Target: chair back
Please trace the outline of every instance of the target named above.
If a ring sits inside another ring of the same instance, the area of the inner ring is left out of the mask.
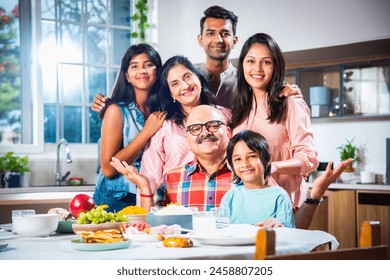
[[[359,241],[359,247],[353,248],[333,250],[327,246],[318,246],[318,248],[327,248],[322,251],[312,251],[307,253],[291,254],[276,255],[276,238],[275,231],[271,229],[259,229],[256,239],[256,248],[254,256],[254,260],[262,260],[266,259],[271,260],[384,260],[388,259],[387,252],[387,245],[382,245],[381,236],[381,227],[379,221],[364,221],[361,226],[361,231]]]

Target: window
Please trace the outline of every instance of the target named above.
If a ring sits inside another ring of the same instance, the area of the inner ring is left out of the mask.
[[[18,1],[8,1],[0,6],[0,81],[0,144],[15,144],[20,143],[22,134],[22,116],[21,112],[23,105],[21,95],[21,77],[20,38],[20,30]]]
[[[1,53],[0,64],[0,145],[6,145],[48,143],[56,143],[61,137],[72,143],[96,143],[100,136],[100,121],[97,113],[91,111],[90,105],[96,93],[109,94],[113,85],[124,53],[131,43],[130,28],[131,1],[127,0],[40,0],[22,1],[12,0],[0,5],[0,22],[1,26],[0,49]],[[5,56],[3,50],[8,50]]]
[[[105,1],[80,0],[76,1],[41,1],[41,27],[42,39],[39,50],[39,54],[42,72],[42,88],[44,108],[44,143],[54,143],[64,136],[70,143],[96,143],[100,136],[100,121],[97,114],[91,111],[90,105],[96,93],[109,93],[112,86],[121,61],[122,56],[130,44],[130,2],[126,0]]]

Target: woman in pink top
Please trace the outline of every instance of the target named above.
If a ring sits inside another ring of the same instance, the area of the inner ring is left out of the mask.
[[[285,63],[281,50],[272,37],[263,33],[257,33],[249,38],[244,44],[239,58],[237,75],[238,83],[238,93],[233,100],[232,109],[233,114],[232,121],[233,134],[246,129],[255,131],[263,135],[268,141],[272,157],[271,173],[276,182],[286,190],[295,206],[299,207],[305,199],[307,194],[307,187],[304,177],[318,166],[318,154],[314,148],[309,109],[303,99],[299,97],[286,98],[278,96],[283,88],[283,80],[285,76]]]
[[[159,186],[163,174],[172,169],[183,165],[193,160],[194,156],[188,146],[185,136],[185,124],[186,116],[191,112],[194,107],[203,104],[216,105],[214,96],[207,86],[207,81],[198,69],[184,56],[175,56],[166,61],[162,68],[161,77],[162,84],[159,96],[161,100],[161,106],[165,108],[168,114],[162,127],[150,140],[143,153],[140,172],[149,179],[152,191]],[[227,123],[229,123],[231,118],[231,111],[225,107],[216,106],[221,110],[225,117]]]

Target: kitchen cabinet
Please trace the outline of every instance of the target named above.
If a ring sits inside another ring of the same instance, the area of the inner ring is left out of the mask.
[[[284,56],[286,61],[286,82],[299,84],[305,100],[312,112],[312,118],[322,118],[326,119],[372,117],[381,118],[390,116],[390,39],[367,41],[344,45],[297,51],[285,52]],[[329,92],[325,101],[318,103],[317,94],[323,92]],[[314,91],[311,96],[312,87],[323,87],[323,91]],[[312,103],[313,95],[317,101]]]
[[[390,244],[390,192],[382,192],[367,190],[356,190],[357,207],[356,211],[357,215],[357,223],[360,223],[365,220],[378,220],[381,222],[382,238],[383,242],[388,245]],[[360,228],[358,228],[357,234],[360,234]],[[390,257],[390,250],[389,255]]]
[[[334,235],[340,244],[340,248],[345,248],[358,247],[358,237],[360,233],[360,226],[364,220],[377,220],[381,222],[382,238],[383,243],[388,245],[388,255],[390,258],[390,186],[382,185],[381,188],[374,189],[375,185],[332,184],[325,194],[323,203],[320,204],[318,208],[309,229],[316,230],[322,230]]]
[[[311,107],[312,118],[325,117],[355,117],[390,116],[390,59],[382,60],[367,60],[351,63],[346,63],[329,66],[322,66],[291,69],[287,70],[286,80],[291,83],[294,82],[298,84],[307,103]],[[318,103],[319,99],[322,102]]]
[[[328,190],[325,195],[323,202],[319,206],[309,229],[323,230],[334,235],[340,244],[340,248],[346,248],[357,247],[357,239],[356,232],[357,222],[355,209],[356,205],[355,194],[353,190],[334,190],[330,191]]]

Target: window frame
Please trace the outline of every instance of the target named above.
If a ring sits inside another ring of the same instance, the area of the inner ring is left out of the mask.
[[[16,153],[27,154],[50,153],[55,152],[57,143],[45,143],[44,130],[44,109],[45,103],[43,99],[42,72],[41,66],[39,62],[39,52],[38,47],[41,43],[42,33],[41,0],[33,0],[29,1],[19,1],[20,19],[20,40],[21,44],[20,63],[22,79],[21,90],[21,110],[22,136],[32,140],[27,144],[23,144],[24,138],[20,144],[8,145],[1,144],[0,147],[1,152],[5,152],[12,151]],[[79,153],[87,155],[96,154],[97,143],[72,143],[72,149]],[[89,112],[89,106],[86,106],[84,99],[89,97],[84,92],[83,101],[76,107],[82,109],[82,129],[86,130],[86,127],[90,127],[86,116]],[[109,95],[109,90],[114,81],[110,81],[111,77],[111,71],[119,69],[120,65],[107,62],[105,64],[107,84],[106,89]],[[63,117],[63,109],[61,112],[57,112],[56,123],[57,121],[56,135],[61,135],[58,130],[64,129],[58,125]],[[89,131],[83,131],[81,141],[84,142],[89,139]],[[93,66],[93,64],[82,62],[83,73],[87,67]],[[119,27],[114,24],[110,23],[110,34]],[[132,10],[134,6],[134,1],[129,0],[131,9]],[[54,106],[68,106],[70,104],[59,105],[57,100]],[[87,81],[83,78],[83,88]],[[110,5],[110,0],[107,0],[108,4]],[[30,108],[27,104],[31,104]],[[108,42],[111,39],[107,38]],[[85,51],[83,46],[83,53]]]
[[[44,151],[43,128],[43,121],[38,121],[43,119],[43,105],[41,96],[38,94],[40,85],[40,71],[38,61],[36,48],[38,44],[39,32],[37,24],[39,16],[39,0],[33,1],[19,1],[20,23],[20,35],[21,47],[20,62],[22,79],[21,88],[21,108],[22,112],[21,123],[29,123],[29,125],[22,125],[22,138],[27,137],[31,139],[31,144],[1,145],[1,150],[5,152],[12,151],[19,153],[41,153]]]
[[[24,129],[22,136],[26,133],[32,139],[30,144],[0,145],[0,153],[12,151],[18,154],[30,154],[34,157],[37,157],[39,153],[48,158],[55,157],[57,143],[44,143],[44,106],[42,88],[42,73],[38,55],[38,47],[41,41],[41,0],[31,0],[23,1],[19,1],[21,28],[22,28],[20,38],[23,43],[23,50],[21,65],[21,71],[23,76],[21,90],[23,95],[22,114],[23,121],[29,120],[29,125],[24,125],[22,129]],[[152,26],[147,33],[148,43],[156,47],[158,40],[157,27],[156,29],[157,19],[158,4],[157,0],[148,0],[150,25]],[[78,156],[91,158],[97,156],[97,143],[71,143],[72,149]],[[131,30],[137,31],[138,27],[135,22],[130,22]],[[136,1],[131,0],[130,9],[134,12]],[[131,39],[131,43],[141,43],[136,39]],[[32,104],[32,107],[27,109],[25,104]],[[107,88],[111,87],[107,80]],[[111,73],[107,74],[111,79]],[[27,97],[26,91],[29,93]],[[24,110],[28,110],[27,114]]]

